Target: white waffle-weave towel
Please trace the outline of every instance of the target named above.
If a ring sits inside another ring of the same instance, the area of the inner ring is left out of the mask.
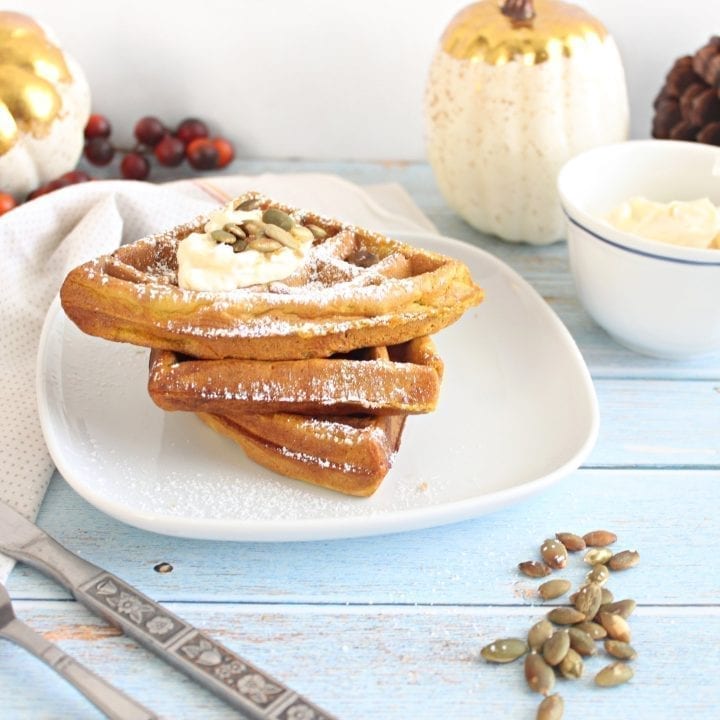
[[[35,367],[41,329],[47,311],[67,272],[74,266],[132,240],[188,220],[247,190],[256,189],[286,203],[315,210],[383,233],[436,231],[403,189],[398,184],[360,187],[334,176],[318,174],[287,175],[233,176],[175,182],[162,186],[126,181],[98,181],[70,187],[25,204],[0,218],[0,243],[2,247],[4,276],[0,302],[0,365],[4,379],[0,386],[0,498],[31,519],[35,519],[54,468],[43,438],[36,406]],[[0,554],[0,581],[5,580],[13,564]]]

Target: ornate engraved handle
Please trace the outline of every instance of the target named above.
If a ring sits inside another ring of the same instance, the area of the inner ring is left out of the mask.
[[[73,590],[78,600],[170,663],[250,717],[259,720],[336,720],[333,716],[320,709],[308,700],[182,620],[113,575],[103,571],[91,580]]]

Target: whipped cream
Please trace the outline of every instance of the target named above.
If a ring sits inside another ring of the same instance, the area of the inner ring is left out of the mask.
[[[232,203],[210,214],[202,232],[194,232],[179,242],[177,251],[178,269],[178,283],[181,288],[202,291],[226,291],[284,279],[294,272],[304,262],[312,244],[312,239],[298,237],[298,249],[286,247],[270,252],[261,252],[251,249],[235,252],[230,244],[216,242],[210,235],[214,230],[223,229],[227,223],[241,224],[248,220],[262,221],[262,210],[249,211],[233,210]]]
[[[609,222],[618,229],[649,239],[671,244],[699,248],[720,248],[720,209],[707,198],[690,201],[674,201],[667,203],[654,202],[643,197],[634,197],[622,203],[612,211],[608,217]]]

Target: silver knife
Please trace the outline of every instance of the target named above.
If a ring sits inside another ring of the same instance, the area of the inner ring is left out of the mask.
[[[0,502],[0,551],[35,568],[68,589],[78,601],[199,683],[254,720],[289,720],[296,717],[305,720],[336,720],[336,718],[241,657],[181,619],[112,574],[78,557],[5,503]]]

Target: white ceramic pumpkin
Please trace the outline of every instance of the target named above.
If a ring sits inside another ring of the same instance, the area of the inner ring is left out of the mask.
[[[30,191],[74,168],[83,150],[85,125],[90,114],[90,91],[83,71],[75,61],[55,45],[47,30],[27,16],[13,12],[0,12],[0,191],[9,192],[21,200]]]
[[[629,112],[624,70],[616,44],[601,23],[577,6],[553,0],[508,0],[484,0],[462,10],[446,29],[431,65],[426,94],[428,158],[440,189],[450,206],[475,228],[509,241],[548,244],[564,237],[564,221],[555,184],[560,167],[571,157],[589,147],[627,139]]]

